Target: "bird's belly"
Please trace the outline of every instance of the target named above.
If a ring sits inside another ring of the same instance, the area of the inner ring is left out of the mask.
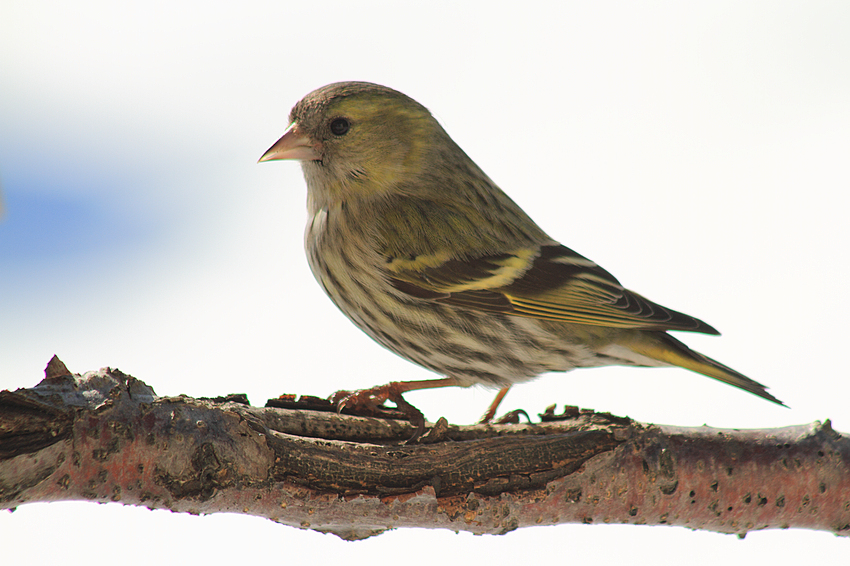
[[[568,326],[500,313],[483,312],[410,297],[391,286],[384,274],[382,259],[355,238],[337,236],[328,226],[327,213],[319,212],[308,225],[305,239],[308,262],[317,280],[334,303],[355,325],[380,344],[404,358],[443,375],[456,378],[465,385],[480,384],[502,387],[531,379],[542,373],[621,363],[605,356],[600,349],[588,344],[585,336],[572,336]]]
[[[572,343],[535,320],[495,313],[485,313],[402,296],[383,279],[357,267],[342,249],[312,248],[308,247],[308,259],[315,276],[334,303],[353,323],[381,345],[408,360],[440,374],[458,379],[465,385],[482,384],[501,387],[529,380],[543,373],[601,365],[594,352],[578,342]]]

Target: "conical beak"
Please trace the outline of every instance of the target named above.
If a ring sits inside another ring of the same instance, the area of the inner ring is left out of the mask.
[[[290,159],[299,160],[321,160],[321,144],[314,141],[309,136],[303,135],[299,132],[297,123],[293,123],[282,137],[262,155],[258,162],[262,162],[274,160],[286,160]]]

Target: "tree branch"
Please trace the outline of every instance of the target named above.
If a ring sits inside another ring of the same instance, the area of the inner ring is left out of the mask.
[[[566,523],[621,523],[680,526],[742,535],[751,530],[790,527],[828,530],[845,537],[850,531],[850,442],[826,423],[767,430],[746,431],[656,426],[592,411],[568,411],[561,422],[520,425],[453,426],[440,419],[416,445],[400,444],[414,432],[405,421],[306,410],[251,407],[238,397],[215,400],[156,396],[148,385],[113,368],[73,376],[55,356],[43,381],[34,388],[0,392],[0,508],[13,508],[23,503],[68,500],[112,501],[195,514],[234,512],[262,516],[287,525],[334,533],[346,539],[364,538],[396,527],[423,527],[500,534],[522,527]]]

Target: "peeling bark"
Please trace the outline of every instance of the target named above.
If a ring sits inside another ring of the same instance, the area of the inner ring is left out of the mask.
[[[413,431],[405,421],[306,410],[251,407],[239,396],[217,400],[157,396],[147,384],[111,368],[74,376],[54,356],[43,381],[34,388],[0,392],[0,508],[13,508],[24,503],[66,500],[112,501],[189,513],[236,512],[266,517],[280,523],[358,540],[397,527],[441,528],[499,535],[521,527],[567,523],[621,523],[680,526],[742,535],[751,530],[771,528],[806,528],[850,534],[850,442],[827,422],[769,430],[730,430],[655,426],[601,413],[572,411],[564,421],[522,425],[453,426],[440,419],[416,445],[401,444]]]

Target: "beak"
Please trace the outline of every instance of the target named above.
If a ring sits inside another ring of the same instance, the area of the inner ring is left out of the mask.
[[[258,162],[293,159],[298,160],[309,160],[313,161],[321,159],[321,144],[315,142],[308,136],[300,134],[297,123],[293,123],[282,137],[262,155]]]

